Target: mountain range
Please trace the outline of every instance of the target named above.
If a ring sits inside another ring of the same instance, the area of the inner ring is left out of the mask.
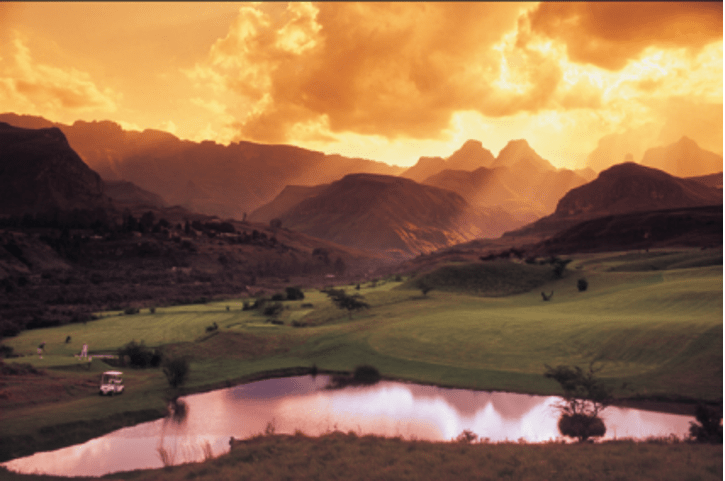
[[[270,201],[289,184],[314,185],[340,179],[348,173],[365,172],[396,175],[404,170],[381,162],[326,154],[286,145],[265,145],[246,142],[235,143],[225,146],[208,141],[198,143],[181,140],[169,133],[154,130],[128,131],[111,121],[91,122],[78,121],[71,125],[53,123],[41,117],[0,113],[0,122],[31,129],[56,127],[64,133],[70,145],[90,168],[97,172],[106,181],[123,180],[132,182],[139,187],[159,195],[168,205],[180,205],[190,210],[219,217],[242,219],[245,214]]]
[[[239,142],[226,147],[212,142],[191,143],[160,131],[129,132],[112,122],[76,122],[71,126],[55,124],[39,117],[2,114],[0,118],[41,128],[37,130],[16,129],[3,123],[8,139],[25,136],[33,146],[5,148],[13,158],[4,162],[7,198],[2,205],[8,214],[22,214],[22,205],[30,206],[28,211],[109,205],[109,195],[120,206],[146,205],[157,208],[180,204],[191,211],[258,222],[279,219],[286,228],[349,247],[367,249],[397,258],[408,257],[478,238],[497,238],[505,232],[536,232],[549,235],[586,219],[642,211],[722,204],[722,173],[686,178],[675,177],[663,171],[630,162],[613,166],[588,183],[591,172],[557,168],[537,154],[525,140],[512,140],[495,157],[478,141],[470,140],[448,158],[421,158],[417,164],[405,171],[371,161],[324,154],[290,146],[273,146]],[[62,188],[63,169],[54,168],[59,183],[30,186],[37,173],[9,171],[32,149],[54,158],[65,158],[74,181]],[[718,166],[712,156],[687,138],[661,149],[649,149],[644,160],[682,169],[690,162],[710,162],[709,170]],[[101,176],[92,171],[71,148],[73,143],[99,172]],[[33,192],[50,203],[47,207],[30,198]],[[70,191],[77,192],[76,200],[58,195]]]

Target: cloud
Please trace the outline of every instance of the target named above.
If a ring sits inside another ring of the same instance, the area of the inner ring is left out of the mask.
[[[63,110],[80,111],[99,110],[105,112],[116,112],[118,96],[109,89],[100,90],[87,73],[71,68],[64,69],[34,62],[31,56],[30,51],[20,39],[16,38],[13,42],[16,54],[10,59],[0,59],[0,84],[2,88],[1,94],[9,104],[16,106],[20,105],[42,112],[55,112]]]
[[[723,7],[720,2],[542,2],[527,15],[532,32],[566,43],[569,61],[595,65],[608,70],[620,70],[649,47],[700,49],[706,45],[722,38],[723,26]]]
[[[207,60],[186,72],[198,85],[211,91],[233,91],[244,99],[244,111],[235,113],[241,138],[273,142],[286,141],[299,124],[328,126],[330,135],[350,132],[365,135],[381,135],[387,138],[438,138],[449,125],[454,112],[473,109],[488,116],[499,117],[521,112],[536,112],[547,107],[562,75],[557,60],[531,47],[501,42],[505,35],[515,31],[518,17],[525,5],[493,3],[322,3],[314,5],[292,3],[283,14],[268,14],[262,6],[243,6],[227,36],[214,44]],[[508,78],[502,83],[503,68]]]

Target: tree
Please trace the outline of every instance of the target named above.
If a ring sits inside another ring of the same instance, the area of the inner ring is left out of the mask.
[[[151,230],[155,222],[155,214],[151,211],[146,211],[141,217],[139,221],[139,225],[147,232]]]
[[[591,437],[600,437],[606,433],[606,427],[598,414],[611,402],[611,389],[594,375],[602,368],[595,370],[592,362],[587,373],[577,366],[572,367],[559,364],[555,369],[545,364],[546,370],[544,376],[557,381],[564,391],[564,401],[558,406],[562,414],[557,425],[562,435],[577,438],[581,443]]]
[[[186,357],[167,358],[163,364],[163,371],[171,387],[176,388],[184,384],[188,377],[190,369],[189,362]]]
[[[346,270],[346,266],[342,258],[338,257],[334,263],[334,269],[337,275],[344,275],[344,274]]]
[[[286,295],[287,300],[300,300],[304,299],[304,294],[302,290],[298,287],[285,287]]]
[[[696,423],[690,421],[690,437],[694,440],[704,443],[723,444],[722,403],[718,410],[701,403],[696,407]]]
[[[351,317],[353,311],[369,308],[369,304],[363,301],[363,296],[359,295],[360,294],[348,295],[343,289],[328,289],[326,292],[336,306],[341,309],[347,309]]]
[[[416,282],[416,286],[422,293],[424,297],[427,297],[427,293],[434,289],[433,288],[430,284],[429,284],[423,280],[420,280]]]

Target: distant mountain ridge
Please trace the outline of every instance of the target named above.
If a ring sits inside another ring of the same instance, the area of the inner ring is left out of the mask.
[[[17,215],[47,213],[58,211],[105,209],[111,207],[111,201],[104,193],[103,183],[99,175],[87,166],[69,145],[65,135],[57,128],[29,129],[19,128],[0,122],[0,215]]]
[[[0,114],[0,121],[26,128],[58,127],[66,136],[69,143],[89,167],[99,173],[104,180],[127,180],[145,190],[158,194],[170,204],[177,204],[200,213],[240,219],[247,213],[270,201],[288,185],[315,185],[339,179],[348,173],[365,172],[396,175],[405,169],[374,161],[326,154],[286,145],[269,145],[241,142],[225,146],[207,140],[199,143],[181,140],[169,133],[153,130],[127,131],[111,121],[93,122],[76,121],[73,125],[55,124],[41,117],[7,114]],[[195,188],[189,190],[190,181]]]
[[[695,141],[684,136],[678,141],[670,145],[648,149],[644,154],[640,165],[642,165],[659,169],[679,177],[689,177],[700,176],[723,171],[723,157],[712,152],[707,151],[699,147]]]

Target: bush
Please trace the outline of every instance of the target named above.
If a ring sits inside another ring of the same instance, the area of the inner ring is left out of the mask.
[[[700,403],[696,409],[696,423],[691,422],[689,430],[692,439],[702,443],[723,444],[722,406],[719,411]]]
[[[172,388],[176,388],[184,384],[188,377],[190,369],[189,360],[185,357],[178,357],[165,360],[163,364],[163,371],[167,379],[169,384]]]
[[[287,300],[301,300],[305,298],[304,294],[300,288],[296,287],[286,287],[286,292]]]
[[[146,347],[143,341],[139,344],[134,340],[127,344],[118,351],[119,358],[123,360],[128,357],[129,366],[136,368],[158,367],[161,363],[162,357],[161,353],[157,350],[152,351]]]
[[[557,278],[562,278],[567,265],[573,260],[569,259],[564,260],[557,257],[551,257],[550,262],[554,267],[554,276]]]
[[[427,293],[431,291],[434,287],[432,286],[421,279],[422,280],[419,280],[415,283],[416,287],[420,290],[424,297],[427,297]]]
[[[343,289],[329,289],[325,291],[337,307],[341,309],[347,309],[351,313],[355,310],[365,309],[371,307],[367,303],[363,301],[363,297],[359,294],[351,295],[347,295]]]
[[[123,312],[124,312],[125,315],[131,315],[138,314],[140,311],[140,309],[135,307],[126,307]]]
[[[356,384],[374,384],[378,382],[381,378],[379,371],[375,367],[368,365],[362,365],[356,367],[354,372],[353,379]]]
[[[14,355],[14,351],[13,347],[2,344],[0,344],[0,358],[8,358],[15,357]]]
[[[268,305],[264,308],[263,313],[266,316],[275,316],[281,313],[284,309],[284,307],[281,302],[275,302],[275,303]]]
[[[560,418],[558,424],[558,429],[562,435],[576,438],[583,441],[591,437],[602,437],[606,432],[606,428],[601,418],[595,415],[575,414],[563,414]]]
[[[579,291],[579,292],[583,292],[587,290],[588,286],[588,281],[584,278],[580,278],[577,282],[577,287]]]
[[[595,377],[596,371],[591,363],[587,373],[577,366],[573,368],[562,364],[554,368],[547,365],[544,376],[556,380],[564,391],[564,402],[559,405],[561,415],[558,426],[562,435],[575,437],[581,442],[595,436],[603,436],[606,431],[603,421],[597,416],[611,401],[611,388],[607,386],[599,379]]]
[[[274,293],[271,299],[274,301],[282,301],[286,299],[285,295],[281,293]]]

